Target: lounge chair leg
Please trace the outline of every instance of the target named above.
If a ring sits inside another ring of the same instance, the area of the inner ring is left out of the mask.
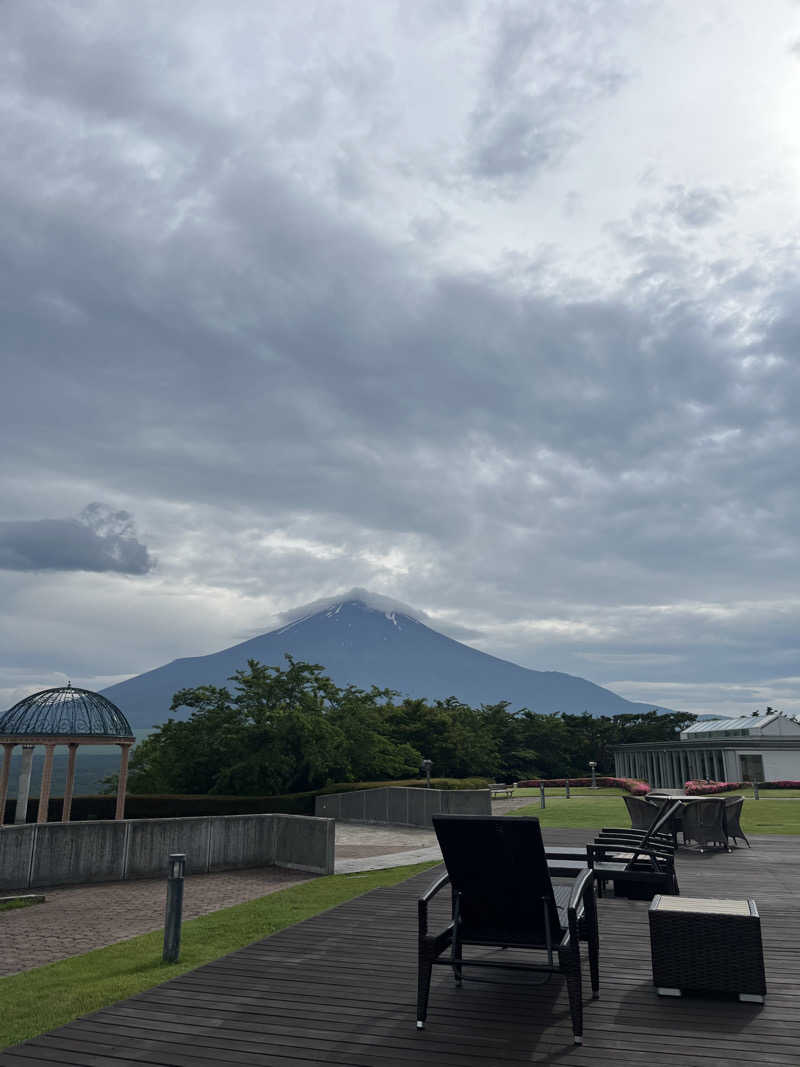
[[[597,904],[595,894],[591,891],[586,901],[586,920],[588,928],[588,948],[591,986],[593,999],[598,999],[599,995],[599,938],[597,922]]]
[[[423,1029],[427,1014],[427,1009],[430,989],[432,970],[432,963],[423,957],[422,953],[420,953],[418,968],[417,1025],[417,1029]]]
[[[573,1028],[574,1040],[575,1044],[583,1044],[583,1017],[580,962],[579,958],[570,961],[570,968],[566,976],[569,1002]]]

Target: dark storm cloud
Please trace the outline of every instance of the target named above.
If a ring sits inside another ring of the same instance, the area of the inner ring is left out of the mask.
[[[155,564],[146,547],[136,539],[132,516],[124,511],[113,512],[96,503],[88,506],[79,519],[48,519],[0,522],[0,569],[23,571],[50,570],[108,572],[132,575],[147,574]]]

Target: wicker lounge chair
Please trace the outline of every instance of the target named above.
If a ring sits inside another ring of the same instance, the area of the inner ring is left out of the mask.
[[[717,845],[728,850],[725,814],[726,807],[725,800],[715,798],[696,801],[686,805],[682,817],[682,826],[684,842],[693,841],[697,843],[701,854],[708,845]]]
[[[733,838],[735,843],[740,836],[749,848],[751,847],[747,838],[741,828],[740,823],[741,812],[744,801],[744,797],[725,797],[725,827],[727,838]]]
[[[442,815],[432,818],[447,871],[419,900],[418,981],[417,1028],[423,1029],[426,1018],[433,965],[451,966],[457,986],[462,984],[464,968],[501,968],[509,973],[519,970],[565,974],[575,1043],[582,1043],[583,1009],[579,939],[588,941],[592,994],[597,998],[599,985],[597,912],[592,872],[586,866],[570,885],[554,887],[548,868],[538,819],[459,815]],[[428,906],[433,896],[449,883],[452,891],[452,920],[442,929],[432,934],[428,927]],[[502,959],[492,958],[485,950],[493,947],[524,951]],[[479,949],[470,959],[462,952],[467,945]]]
[[[609,880],[613,881],[615,895],[638,899],[651,899],[654,894],[679,895],[679,888],[674,866],[675,845],[671,835],[663,830],[669,827],[682,806],[681,800],[666,800],[647,830],[605,828],[587,849],[590,864],[594,870],[598,884],[598,891],[602,895],[604,885]]]

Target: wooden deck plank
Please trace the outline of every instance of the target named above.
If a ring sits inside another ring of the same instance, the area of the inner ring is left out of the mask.
[[[652,985],[646,903],[607,898],[601,901],[601,1000],[585,1002],[585,1045],[574,1047],[564,982],[559,975],[543,986],[471,983],[456,991],[446,968],[435,972],[426,1031],[415,1031],[416,898],[433,878],[432,872],[374,891],[144,993],[1,1053],[0,1067],[66,1064],[90,1067],[208,1067],[212,1064],[293,1067],[335,1064],[345,1067],[494,1067],[541,1063],[627,1067],[647,1062],[648,1067],[795,1067],[800,1035],[800,921],[796,913],[796,888],[800,874],[800,838],[760,838],[731,854],[679,855],[678,874],[684,896],[755,897],[762,919],[769,996],[764,1006],[708,997],[657,998]],[[590,831],[546,831],[548,843],[576,844],[588,839]],[[448,906],[444,896],[436,905],[444,922]]]

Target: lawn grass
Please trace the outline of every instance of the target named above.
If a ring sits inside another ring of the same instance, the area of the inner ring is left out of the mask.
[[[545,827],[598,829],[604,827],[627,827],[631,824],[627,811],[620,796],[609,796],[604,789],[593,796],[577,796],[573,794],[568,801],[562,794],[546,800],[546,807],[543,811],[537,802],[512,811],[513,816],[536,816]],[[752,792],[742,791],[736,794],[748,797],[743,807],[740,822],[745,834],[800,834],[800,798],[783,798],[775,796],[773,792],[761,792],[759,801],[752,800]]]
[[[34,900],[17,899],[17,900],[0,901],[0,912],[18,909],[28,907],[33,905],[38,902]]]
[[[375,888],[398,883],[436,864],[424,863],[411,866],[353,874],[321,877],[184,923],[180,961],[175,964],[162,964],[163,932],[159,930],[62,961],[0,979],[0,1048],[15,1044],[115,1002],[134,995]]]

